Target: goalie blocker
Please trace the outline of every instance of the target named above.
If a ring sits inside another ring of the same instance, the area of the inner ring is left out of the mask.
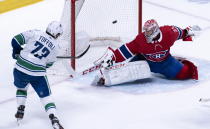
[[[100,74],[96,75],[94,80],[92,84],[95,85],[103,85],[108,86],[120,84],[127,82],[135,81],[136,80],[143,79],[151,77],[151,74],[149,66],[147,62],[145,61],[138,61],[134,62],[122,63],[117,63],[110,67],[106,68],[102,68],[99,73]]]

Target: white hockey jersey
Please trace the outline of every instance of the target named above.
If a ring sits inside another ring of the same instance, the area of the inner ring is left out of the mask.
[[[20,54],[20,55],[17,60],[15,67],[16,69],[30,75],[35,76],[44,76],[46,73],[46,67],[47,69],[48,65],[52,65],[56,60],[56,58],[58,51],[58,42],[52,37],[44,32],[43,32],[39,30],[31,30],[27,31],[15,36],[14,38],[17,42],[18,44],[22,46],[24,45],[23,49]]]

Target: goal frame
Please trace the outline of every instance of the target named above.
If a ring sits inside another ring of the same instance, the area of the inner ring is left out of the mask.
[[[71,36],[70,42],[71,40],[70,46],[71,44],[70,48],[71,46],[71,57],[75,57],[76,55],[75,46],[76,48],[76,31],[75,33],[76,29],[76,19],[75,15],[76,15],[75,11],[76,7],[76,1],[78,0],[71,0],[71,10],[70,8],[71,13],[70,11],[71,17],[70,25],[71,27],[71,34],[70,38]],[[142,0],[138,0],[138,22],[137,20],[138,24],[138,33],[141,33],[142,31]],[[75,71],[76,69],[76,60],[77,59],[73,58],[71,60],[71,66]]]

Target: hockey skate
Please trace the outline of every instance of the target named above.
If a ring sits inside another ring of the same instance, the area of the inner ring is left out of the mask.
[[[55,114],[50,114],[49,117],[51,121],[53,128],[54,129],[64,129],[59,122],[58,118],[53,115]]]
[[[96,75],[94,79],[91,84],[91,85],[96,86],[105,86],[105,79],[102,77],[98,75]]]
[[[100,77],[97,83],[97,86],[105,86],[105,80],[102,76],[101,79]]]
[[[17,113],[15,114],[15,118],[17,118],[17,124],[19,125],[20,124],[20,120],[22,120],[24,115],[25,106],[24,105],[20,105],[17,110]]]

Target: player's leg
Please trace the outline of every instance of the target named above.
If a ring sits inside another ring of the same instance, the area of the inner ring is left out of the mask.
[[[186,60],[184,61],[180,61],[171,56],[169,56],[165,61],[156,63],[157,62],[148,62],[151,70],[153,72],[163,74],[166,78],[173,79],[181,79],[179,80],[188,79],[196,79],[197,75],[197,69],[195,65],[191,62]],[[195,72],[195,76],[194,74]]]
[[[177,75],[176,76],[177,79],[193,79],[198,80],[198,71],[196,66],[191,62],[187,60],[181,60],[180,62],[184,65]]]
[[[56,111],[56,107],[55,103],[54,103],[52,98],[51,95],[50,84],[49,86],[48,80],[46,76],[37,76],[36,78],[34,75],[30,82],[32,86],[40,98],[41,101],[52,123],[53,127],[55,127],[60,129],[64,128],[60,125],[58,118],[55,116],[57,116]]]
[[[158,73],[162,74],[163,75],[167,78],[170,79],[174,79],[180,70],[182,69],[183,65],[182,63],[181,63],[177,60],[171,56],[170,55],[167,59],[161,62],[156,62],[148,61],[149,67],[150,65],[151,72]]]
[[[22,119],[24,115],[25,105],[26,100],[27,96],[27,90],[28,86],[27,88],[28,83],[29,83],[27,79],[28,77],[28,75],[16,69],[15,68],[13,72],[14,78],[14,84],[17,88],[16,94],[17,104],[17,114],[16,112],[15,117],[18,119]]]

